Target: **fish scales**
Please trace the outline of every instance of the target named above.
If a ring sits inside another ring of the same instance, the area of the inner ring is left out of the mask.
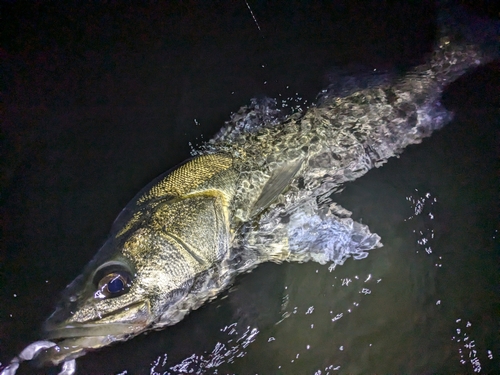
[[[213,152],[223,150],[235,156],[235,167],[242,173],[255,170],[256,166],[264,166],[269,170],[291,159],[303,157],[309,160],[308,165],[302,169],[304,175],[317,176],[317,172],[310,170],[314,167],[316,158],[331,160],[330,170],[344,171],[346,166],[357,162],[362,155],[363,151],[369,149],[371,154],[367,160],[375,166],[381,165],[390,157],[400,152],[409,144],[416,143],[449,120],[450,116],[439,103],[439,98],[445,85],[459,77],[472,66],[478,65],[483,59],[480,50],[473,46],[452,46],[444,37],[429,63],[418,67],[408,73],[406,77],[395,82],[387,78],[385,83],[378,87],[370,88],[353,93],[344,97],[323,95],[317,105],[310,108],[303,115],[295,116],[281,124],[269,124],[261,130],[250,131],[242,124],[230,125],[221,131],[206,147],[206,151]],[[342,182],[349,181],[360,175],[345,176]],[[331,154],[337,156],[337,163],[331,157],[324,154]],[[373,166],[367,165],[366,171]]]

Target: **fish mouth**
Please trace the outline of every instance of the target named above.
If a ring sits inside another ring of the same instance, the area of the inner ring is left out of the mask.
[[[124,336],[118,337],[111,335],[107,335],[103,336],[81,336],[70,338],[66,338],[53,341],[56,345],[40,351],[34,359],[34,364],[39,367],[46,366],[57,365],[63,362],[73,360],[84,355],[89,351],[98,349],[111,344],[117,341],[122,341],[127,338]]]
[[[111,344],[115,342],[124,341],[145,331],[151,325],[149,303],[145,302],[140,302],[135,304],[129,305],[126,309],[122,309],[114,313],[120,315],[121,312],[126,311],[128,317],[123,321],[119,321],[119,316],[116,322],[110,320],[114,318],[113,314],[98,321],[81,323],[54,322],[52,317],[47,320],[43,328],[44,334],[44,338],[50,340],[57,345],[44,350],[37,356],[36,361],[39,365],[45,365],[49,364],[56,365],[64,361],[77,358],[83,355],[88,351],[97,349]]]
[[[61,339],[81,337],[88,337],[109,335],[118,336],[124,336],[136,333],[142,330],[148,326],[150,322],[150,311],[148,302],[141,301],[127,306],[110,314],[96,321],[84,322],[76,322],[58,321],[57,316],[57,310],[45,323],[43,329],[45,339]]]
[[[51,340],[62,340],[71,338],[86,337],[95,337],[108,335],[117,336],[124,336],[135,333],[144,329],[148,325],[139,323],[129,324],[122,323],[102,324],[97,323],[95,324],[89,324],[69,325],[54,329],[49,331],[45,331],[45,338]]]

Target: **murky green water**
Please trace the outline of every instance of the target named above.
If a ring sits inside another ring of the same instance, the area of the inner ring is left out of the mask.
[[[2,214],[5,224],[0,281],[0,363],[5,364],[26,345],[39,338],[38,329],[52,309],[58,294],[77,274],[104,241],[112,221],[129,199],[148,181],[189,156],[189,143],[209,138],[236,109],[258,94],[289,97],[299,92],[311,101],[327,81],[326,77],[337,65],[362,64],[385,68],[417,63],[429,41],[418,28],[427,23],[425,12],[375,4],[317,10],[314,26],[307,21],[312,14],[298,12],[263,14],[254,9],[262,30],[272,30],[270,25],[286,25],[262,39],[244,5],[225,9],[213,26],[217,12],[205,14],[196,25],[174,28],[190,16],[180,10],[164,24],[157,8],[128,28],[104,11],[82,10],[64,25],[82,17],[81,34],[51,25],[69,10],[41,12],[49,20],[39,26],[45,33],[23,31],[21,40],[9,46],[8,102]],[[79,374],[164,374],[189,373],[214,374],[455,373],[491,373],[500,367],[499,318],[500,314],[498,216],[500,120],[500,69],[496,63],[471,73],[448,88],[444,101],[448,108],[456,110],[456,120],[419,145],[409,147],[401,156],[349,185],[334,199],[382,237],[383,246],[361,261],[350,260],[333,270],[317,264],[266,264],[237,279],[234,288],[174,326],[87,355],[77,361]],[[18,374],[58,373],[56,369],[35,369],[23,364]],[[291,17],[304,28],[293,29],[283,22]],[[17,18],[39,19],[37,15],[18,11]],[[320,14],[332,14],[322,27]]]

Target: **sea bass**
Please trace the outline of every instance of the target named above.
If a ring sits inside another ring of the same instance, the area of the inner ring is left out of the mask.
[[[82,273],[66,289],[56,310],[48,319],[44,327],[46,341],[36,342],[24,350],[2,374],[14,374],[18,362],[36,357],[42,362],[56,364],[64,362],[66,374],[75,372],[74,360],[88,351],[131,338],[141,333],[175,324],[228,287],[236,275],[250,270],[262,262],[311,261],[333,265],[342,264],[347,257],[364,258],[369,250],[381,246],[380,237],[350,218],[350,212],[333,202],[331,196],[347,182],[354,180],[398,154],[408,145],[417,143],[450,120],[452,115],[439,104],[444,87],[469,69],[490,59],[477,45],[457,42],[448,37],[441,37],[427,63],[411,70],[401,79],[379,76],[366,89],[340,90],[332,87],[322,93],[316,104],[305,111],[281,119],[271,101],[255,102],[233,115],[224,128],[187,161],[160,176],[139,192],[115,220],[108,239]]]

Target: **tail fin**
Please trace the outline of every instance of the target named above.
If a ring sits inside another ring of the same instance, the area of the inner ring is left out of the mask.
[[[449,83],[455,80],[472,67],[487,63],[500,57],[500,21],[476,15],[461,6],[445,0],[440,3],[438,15],[438,29],[437,44],[429,63],[416,68],[415,73],[425,75],[429,68],[434,80],[441,89]]]
[[[480,50],[484,60],[480,63],[486,63],[492,60],[500,57],[500,19],[493,19],[492,17],[482,16],[474,13],[471,9],[455,4],[450,0],[443,0],[439,6],[438,19],[438,29],[440,39],[446,38],[451,44],[458,45],[474,45]]]

